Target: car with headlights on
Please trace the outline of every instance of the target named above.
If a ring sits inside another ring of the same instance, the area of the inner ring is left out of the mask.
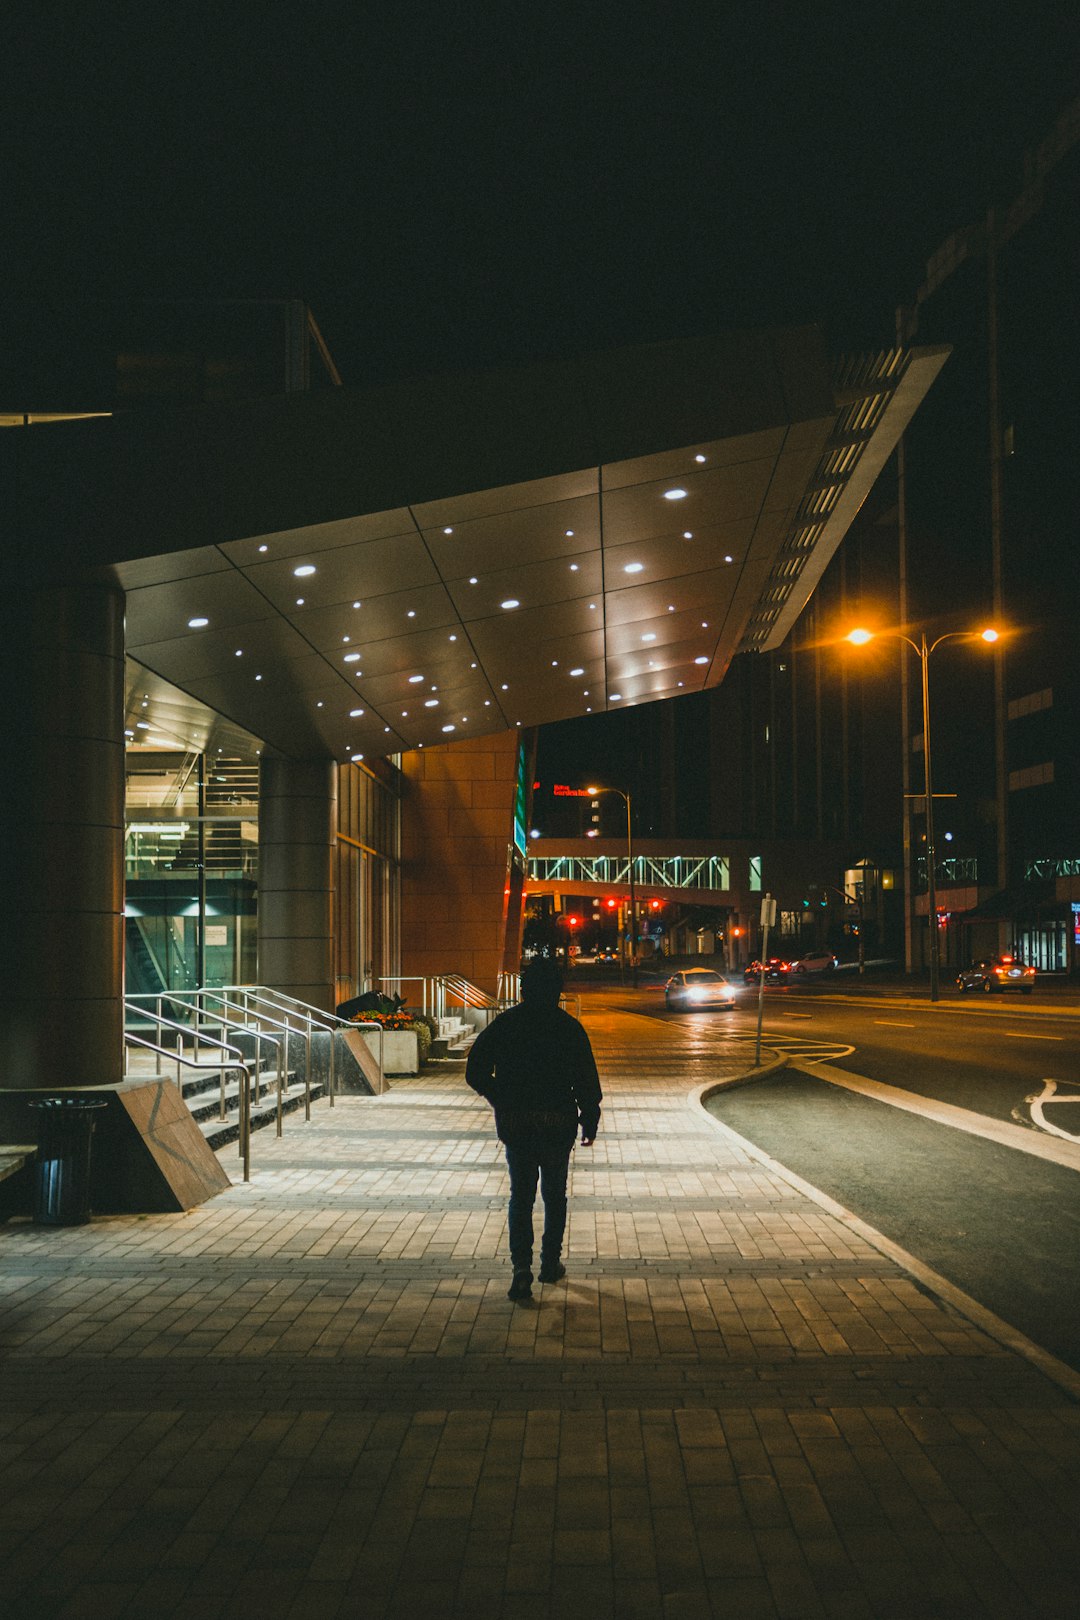
[[[736,1005],[736,992],[734,987],[723,974],[713,969],[681,969],[670,977],[665,986],[665,1005],[670,1010],[682,1010],[720,1006],[730,1008]]]
[[[1031,994],[1035,984],[1036,970],[1034,966],[1028,965],[1011,955],[1005,954],[999,956],[985,957],[977,960],[958,974],[956,982],[961,992],[978,991],[989,994],[1014,990],[1026,995]]]

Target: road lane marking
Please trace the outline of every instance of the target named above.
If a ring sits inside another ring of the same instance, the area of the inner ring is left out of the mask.
[[[1041,1129],[1067,1141],[1077,1143],[1080,1137],[1048,1122],[1043,1113],[1043,1105],[1051,1101],[1057,1104],[1080,1103],[1080,1094],[1065,1096],[1058,1093],[1057,1089],[1059,1082],[1051,1078],[1043,1078],[1043,1091],[1026,1099],[1033,1118]],[[1076,1082],[1060,1082],[1064,1084],[1076,1085]]]
[[[912,1028],[917,1026],[912,1022],[897,1021],[887,1020],[874,1020],[874,1024],[882,1026]]]
[[[785,1018],[802,1019],[812,1019],[812,1014],[784,1012],[780,1015]]]
[[[954,1105],[906,1091],[849,1071],[841,1070],[827,1063],[801,1057],[791,1064],[816,1078],[927,1119],[1024,1152],[1080,1172],[1080,1142],[1075,1139],[1068,1145],[1041,1132],[994,1119]]]
[[[1061,1042],[1066,1038],[1054,1035],[1036,1034],[1031,1034],[1026,1032],[1006,1031],[1005,1035],[1012,1038],[1042,1040]]]

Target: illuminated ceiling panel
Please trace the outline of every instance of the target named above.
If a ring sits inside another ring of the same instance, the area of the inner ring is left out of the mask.
[[[379,753],[675,696],[720,683],[735,652],[778,646],[948,351],[897,350],[832,367],[808,328],[663,345],[483,377],[432,380],[373,392],[342,390],[215,411],[178,413],[171,436],[167,412],[50,428],[46,453],[58,452],[48,498],[18,516],[26,534],[87,536],[95,573],[125,588],[130,657],[285,754]]]

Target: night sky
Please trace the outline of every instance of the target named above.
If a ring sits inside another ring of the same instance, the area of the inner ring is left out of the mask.
[[[806,2],[607,4],[330,3],[35,1],[4,6],[1,272],[7,297],[303,297],[314,309],[347,385],[743,326],[819,319],[835,350],[890,344],[894,310],[918,285],[927,254],[990,200],[1015,190],[1023,147],[1040,139],[1077,86],[1077,32],[1065,4]]]
[[[315,309],[347,384],[741,325],[820,318],[837,347],[889,341],[895,304],[910,295],[928,251],[971,212],[971,199],[998,189],[1025,143],[1039,138],[1076,85],[1076,34],[1064,4],[928,3],[582,4],[302,3],[17,2],[4,7],[3,272],[7,295],[303,296]]]

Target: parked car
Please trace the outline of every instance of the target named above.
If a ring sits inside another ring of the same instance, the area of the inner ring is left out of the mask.
[[[775,983],[786,983],[792,970],[792,963],[780,957],[772,957],[765,962],[765,974],[766,982]],[[747,965],[743,971],[743,977],[748,983],[760,980],[762,965],[760,960],[755,960]]]
[[[736,1003],[736,992],[734,987],[722,973],[712,969],[686,969],[674,973],[665,985],[665,1005],[669,1010],[714,1006],[734,1007]]]
[[[1036,970],[1034,966],[1027,965],[1011,955],[1006,954],[977,960],[958,974],[956,982],[962,994],[974,990],[990,993],[1016,990],[1025,995],[1031,994],[1035,984]]]
[[[824,973],[833,971],[838,966],[838,959],[831,951],[820,951],[807,954],[792,964],[792,973],[798,975],[807,975]]]
[[[611,948],[604,948],[597,950],[595,960],[599,963],[617,962],[619,959],[619,955],[617,951]]]

